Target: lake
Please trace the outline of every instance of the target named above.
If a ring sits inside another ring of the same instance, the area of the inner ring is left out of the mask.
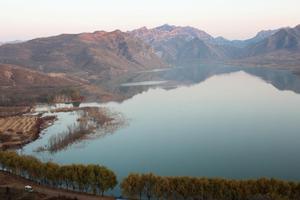
[[[112,133],[103,137],[83,141],[56,153],[38,153],[34,151],[37,147],[47,144],[49,136],[62,132],[69,125],[76,123],[77,116],[76,112],[57,113],[58,119],[53,125],[43,131],[39,139],[27,145],[22,149],[22,153],[36,156],[44,161],[52,160],[61,163],[96,163],[106,166],[116,172],[119,180],[131,172],[152,172],[160,175],[171,176],[194,176],[217,177],[245,179],[246,178],[269,177],[291,180],[300,180],[300,156],[300,111],[299,78],[291,73],[286,71],[257,68],[249,68],[242,70],[238,68],[230,69],[219,68],[213,72],[207,70],[203,73],[193,71],[188,79],[180,70],[175,77],[173,70],[160,71],[154,73],[163,73],[158,80],[143,80],[147,81],[160,81],[164,78],[176,85],[171,87],[164,82],[151,82],[156,84],[119,103],[115,102],[103,103],[91,103],[81,104],[81,106],[101,106],[122,113],[128,123]],[[137,87],[137,81],[133,81],[132,86]],[[127,87],[131,87],[129,83],[124,83]]]

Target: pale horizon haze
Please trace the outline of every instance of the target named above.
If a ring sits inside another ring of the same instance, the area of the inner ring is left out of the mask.
[[[300,24],[300,16],[299,12],[300,4],[300,0],[251,0],[163,0],[109,0],[111,1],[98,0],[0,0],[0,21],[1,27],[0,38],[0,42],[19,40],[26,40],[38,37],[43,37],[65,33],[70,33],[93,32],[99,30],[111,31],[117,29],[124,31],[135,29],[144,26],[151,28],[165,24],[170,24],[180,26],[192,26],[205,31],[215,37],[222,36],[228,39],[245,39],[253,37],[259,31],[264,30],[275,29],[288,26],[293,27]]]

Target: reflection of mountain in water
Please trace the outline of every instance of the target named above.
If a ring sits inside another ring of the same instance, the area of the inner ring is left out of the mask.
[[[180,85],[187,85],[199,83],[204,81],[210,77],[215,75],[231,73],[241,71],[243,71],[251,75],[258,77],[267,82],[271,84],[275,87],[280,90],[289,90],[300,94],[300,76],[294,74],[290,71],[266,68],[258,67],[236,67],[220,65],[196,65],[198,66],[179,67],[156,71],[157,70],[141,72],[132,74],[126,74],[120,77],[117,82],[112,80],[112,81],[105,83],[110,85],[112,92],[122,96],[126,99],[131,97],[137,94],[147,90],[153,87],[159,87],[167,89],[175,88]],[[160,83],[151,85],[143,84],[146,82],[155,82]],[[129,87],[123,87],[125,83]]]
[[[261,78],[265,81],[271,84],[275,87],[280,90],[288,90],[292,91],[296,93],[300,93],[300,76],[297,75],[289,71],[279,70],[274,70],[266,68],[246,68],[248,69],[244,69],[244,71],[250,74]]]

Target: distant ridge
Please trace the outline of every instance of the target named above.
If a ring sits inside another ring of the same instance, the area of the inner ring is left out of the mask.
[[[203,31],[189,26],[183,27],[166,24],[155,28],[149,29],[145,27],[128,32],[138,38],[139,38],[153,47],[158,55],[166,62],[175,65],[187,64],[197,62],[209,62],[213,61],[230,63],[264,65],[271,66],[278,66],[284,64],[294,67],[300,67],[299,30],[300,24],[294,28],[284,28],[273,30],[264,30],[259,32],[252,38],[245,40],[228,40],[223,37],[217,37],[215,38]]]
[[[279,30],[272,35],[256,43],[248,45],[245,49],[242,58],[236,63],[247,64],[279,67],[283,68],[290,68],[298,73],[300,72],[300,24],[294,28],[284,28]]]
[[[105,76],[109,76],[127,71],[141,69],[148,69],[160,67],[165,65],[156,54],[154,54],[153,49],[149,45],[127,33],[116,30],[117,31],[110,32],[98,31],[93,33],[71,34],[64,34],[56,36],[31,40],[23,43],[13,44],[7,44],[0,46],[0,63],[17,64],[15,65],[27,66],[33,69],[45,72],[78,72],[82,71],[89,72],[96,72],[102,74]]]
[[[290,69],[300,75],[300,25],[293,28],[284,28],[276,30],[261,31],[253,38],[242,41],[235,40],[231,41],[221,37],[214,38],[204,31],[188,26],[177,26],[165,24],[158,27],[149,29],[145,27],[127,32],[116,30],[111,32],[97,31],[91,33],[69,34],[63,34],[55,36],[35,39],[28,41],[0,45],[0,86],[1,92],[0,97],[8,103],[18,99],[23,101],[24,96],[29,97],[28,102],[32,100],[31,98],[37,99],[48,96],[49,91],[56,92],[65,87],[76,87],[84,94],[100,101],[125,98],[121,94],[130,93],[123,88],[117,88],[126,79],[126,75],[141,71],[148,71],[153,69],[177,66],[184,67],[183,70],[191,70],[188,66],[202,63],[225,64],[243,66],[264,66]],[[136,93],[132,90],[130,95]]]
[[[274,34],[281,29],[276,29],[274,30],[264,30],[259,32],[252,38],[244,40],[228,40],[223,37],[216,37],[215,39],[215,43],[221,45],[226,45],[231,46],[238,47],[242,48],[247,46],[248,45],[253,44],[262,40]]]
[[[206,60],[215,58],[216,54],[211,51],[212,47],[208,44],[213,42],[214,38],[210,35],[203,31],[189,26],[184,26],[184,27],[165,24],[165,25],[160,26],[152,29],[148,29],[145,27],[128,32],[138,38],[139,38],[153,47],[158,55],[166,62],[173,64],[177,64],[185,62],[185,61],[181,59],[185,56],[180,53],[188,54],[188,49],[196,51],[197,52],[190,52],[195,55],[195,59],[189,56],[190,59],[197,60],[204,59]],[[190,49],[188,46],[195,38],[199,45],[195,44],[202,49],[197,49],[191,46]],[[200,42],[199,40],[206,42],[204,43]],[[201,57],[196,57],[199,55]]]
[[[267,30],[258,32],[255,37],[245,40],[228,40],[222,37],[213,37],[204,31],[190,26],[177,26],[166,24],[153,28],[149,29],[145,27],[126,32],[118,30],[110,32],[98,31],[92,33],[70,34],[64,34],[56,36],[36,39],[25,42],[13,44],[5,44],[0,46],[0,63],[13,64],[22,66],[26,66],[32,69],[44,72],[69,72],[79,74],[86,73],[97,74],[97,79],[105,79],[130,71],[135,71],[151,69],[169,66],[186,65],[193,63],[208,62],[247,64],[277,66],[285,64],[294,68],[300,68],[300,62],[299,33],[300,25],[293,28],[284,28],[273,30]]]

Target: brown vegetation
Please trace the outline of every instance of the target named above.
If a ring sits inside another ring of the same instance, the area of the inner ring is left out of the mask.
[[[37,103],[61,103],[78,101],[82,101],[84,96],[91,100],[96,100],[106,101],[118,99],[117,95],[113,94],[105,89],[100,85],[96,86],[88,82],[89,76],[78,74],[67,75],[62,73],[58,74],[50,73],[45,73],[27,69],[22,66],[3,64],[0,63],[0,106],[31,106]],[[83,76],[83,78],[79,78],[76,76]]]
[[[92,75],[96,72],[102,77],[109,77],[123,73],[128,70],[145,69],[150,69],[164,64],[154,52],[151,47],[140,40],[130,35],[130,34],[119,31],[107,32],[99,31],[93,33],[71,34],[65,34],[52,37],[35,39],[23,43],[2,45],[0,48],[0,62],[27,66],[29,68],[46,72],[91,72]]]
[[[65,149],[69,146],[82,140],[86,138],[89,133],[90,135],[90,130],[83,128],[85,127],[80,127],[70,126],[67,131],[51,136],[48,142],[48,146],[38,147],[35,152],[39,152],[48,151],[52,153]]]
[[[5,149],[10,148],[19,147],[30,142],[38,137],[39,134],[41,129],[46,128],[48,124],[54,120],[55,120],[55,116],[50,116],[42,118],[38,116],[10,116],[12,117],[8,117],[0,118],[0,149]]]
[[[48,151],[52,153],[65,149],[73,144],[74,144],[83,140],[87,140],[91,138],[98,137],[103,137],[110,133],[114,133],[117,129],[125,125],[125,119],[120,113],[112,112],[106,108],[92,107],[76,108],[66,108],[55,110],[53,111],[58,112],[64,112],[77,111],[80,113],[80,117],[77,121],[77,123],[72,126],[69,126],[67,131],[62,132],[52,136],[49,140],[47,145],[39,147],[36,150],[37,152]]]
[[[62,76],[57,76],[49,75],[44,73],[31,70],[25,68],[20,66],[0,64],[0,105],[5,106],[26,105],[32,105],[36,102],[48,102],[52,100],[55,95],[64,89],[76,88],[80,88],[83,83],[77,80]]]
[[[79,120],[80,123],[86,124],[90,121],[94,122],[95,126],[92,128],[99,128],[109,124],[114,120],[121,120],[115,117],[117,117],[117,113],[113,113],[108,110],[107,108],[93,107],[85,107],[84,109],[83,107],[83,112],[81,117]]]
[[[69,112],[82,110],[84,108],[78,107],[63,107],[61,108],[52,109],[50,112],[52,113],[63,112]]]
[[[232,180],[216,178],[179,177],[162,177],[151,174],[130,174],[121,182],[122,193],[131,199],[152,199],[167,200],[171,199],[184,200],[190,199],[201,200],[300,200],[300,183],[263,178],[254,180]]]

